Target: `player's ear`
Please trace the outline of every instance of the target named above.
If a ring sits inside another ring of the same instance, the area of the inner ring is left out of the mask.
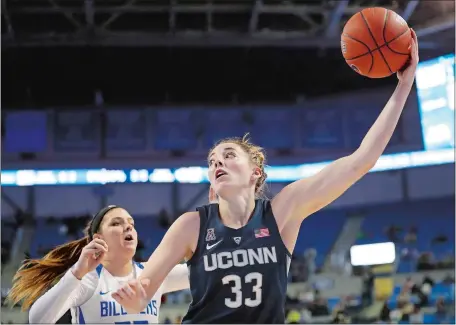
[[[101,234],[95,233],[93,236],[94,240],[95,238],[99,239],[103,239],[103,236]]]
[[[255,166],[253,171],[253,175],[252,176],[255,181],[259,179],[262,175],[262,171],[259,167]]]

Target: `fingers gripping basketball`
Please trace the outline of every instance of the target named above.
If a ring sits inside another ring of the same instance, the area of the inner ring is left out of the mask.
[[[341,38],[341,47],[343,55],[348,65],[355,71],[362,75],[372,78],[383,78],[395,73],[401,69],[406,63],[409,58],[410,53],[411,31],[404,19],[393,11],[377,7],[375,8],[368,8],[361,11],[352,16],[345,26]]]

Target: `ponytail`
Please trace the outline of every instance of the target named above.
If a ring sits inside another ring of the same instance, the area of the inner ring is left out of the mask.
[[[7,301],[14,306],[22,301],[22,310],[24,311],[30,308],[32,304],[63,276],[78,260],[84,247],[93,239],[93,235],[97,232],[104,217],[110,210],[120,207],[114,205],[110,205],[100,210],[92,219],[84,230],[85,237],[56,247],[47,254],[41,259],[26,259],[13,278],[13,285],[7,297]]]
[[[40,259],[29,259],[24,261],[22,265],[13,278],[13,285],[8,295],[7,299],[13,306],[22,301],[22,310],[25,311],[58,280],[77,262],[81,254],[82,250],[89,242],[89,236],[58,246]]]

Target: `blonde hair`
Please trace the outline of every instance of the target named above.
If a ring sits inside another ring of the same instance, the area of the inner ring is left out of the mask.
[[[254,144],[250,142],[249,133],[246,133],[242,138],[240,137],[225,138],[219,141],[210,149],[209,154],[219,145],[225,143],[233,143],[238,145],[242,148],[244,152],[248,154],[252,163],[256,165],[261,171],[261,176],[257,181],[255,185],[255,193],[256,197],[264,197],[265,195],[266,184],[265,183],[267,176],[265,171],[266,161],[266,157],[265,152],[263,148]]]
[[[30,308],[33,303],[42,295],[72,267],[78,260],[84,247],[90,242],[90,238],[88,234],[92,221],[91,221],[84,231],[86,236],[82,238],[56,247],[40,259],[30,259],[24,260],[22,265],[13,278],[13,285],[7,296],[7,301],[14,306],[22,301],[22,310],[24,311]]]

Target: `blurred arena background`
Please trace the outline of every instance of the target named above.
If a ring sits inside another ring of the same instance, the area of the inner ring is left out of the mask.
[[[145,261],[160,241],[168,226],[183,212],[207,202],[208,185],[205,164],[207,149],[219,138],[250,133],[253,141],[267,148],[269,156],[268,184],[271,197],[290,181],[313,174],[330,161],[355,149],[393,91],[397,77],[371,81],[354,73],[343,60],[340,49],[340,31],[347,18],[366,7],[382,6],[400,13],[417,32],[420,43],[420,64],[416,83],[389,147],[372,172],[327,208],[304,220],[291,267],[287,307],[289,323],[454,323],[455,192],[454,153],[454,22],[454,1],[259,0],[253,1],[205,0],[2,0],[2,169],[1,173],[2,323],[28,323],[27,314],[2,305],[13,276],[24,257],[39,257],[56,245],[79,236],[89,216],[107,203],[124,206],[135,217],[140,238],[137,259]],[[160,312],[163,323],[179,323],[191,298],[187,291],[166,296]]]

